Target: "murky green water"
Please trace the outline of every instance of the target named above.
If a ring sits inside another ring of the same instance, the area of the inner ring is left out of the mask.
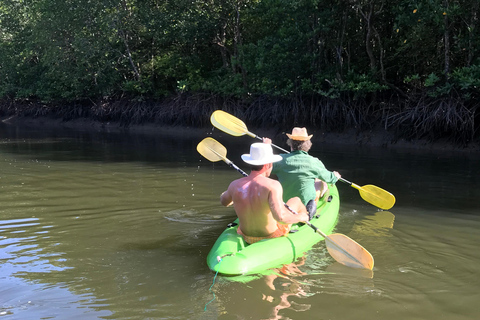
[[[394,319],[476,319],[480,317],[480,272],[478,267],[480,258],[479,166],[480,156],[449,153],[416,152],[342,146],[338,147],[316,145],[312,153],[323,159],[327,167],[340,171],[345,178],[362,185],[371,183],[391,191],[397,198],[397,205],[388,212],[382,212],[362,200],[355,189],[339,183],[341,199],[341,218],[336,231],[346,234],[366,247],[376,257],[373,273],[346,268],[333,262],[321,243],[308,253],[299,265],[284,268],[284,277],[261,277],[246,283],[234,282],[227,278],[217,277],[205,266],[206,255],[223,228],[233,219],[233,212],[218,205],[218,196],[238,174],[223,163],[210,164],[195,151],[196,144],[210,132],[196,136],[179,129],[167,134],[90,133],[13,127],[1,125],[0,133],[0,316],[10,319]],[[248,137],[235,138],[214,133],[214,137],[227,146],[229,158],[240,166],[239,154],[246,152],[251,141]]]

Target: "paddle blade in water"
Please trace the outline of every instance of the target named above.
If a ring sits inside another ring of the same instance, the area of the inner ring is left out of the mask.
[[[373,185],[366,185],[358,188],[358,189],[362,198],[366,201],[384,210],[388,210],[393,207],[396,201],[394,195],[385,190]]]
[[[210,161],[214,162],[218,161],[223,160],[226,158],[227,151],[225,147],[217,141],[214,139],[209,137],[204,139],[197,145],[197,151],[204,157]]]
[[[231,135],[236,136],[241,136],[249,133],[245,123],[236,117],[228,113],[221,110],[217,110],[212,113],[210,120],[212,124],[217,128]]]
[[[366,249],[356,242],[350,238],[342,234],[332,234],[325,237],[327,249],[329,253],[334,259],[340,263],[350,267],[359,268],[363,268],[371,270],[374,265],[374,261],[373,257]]]

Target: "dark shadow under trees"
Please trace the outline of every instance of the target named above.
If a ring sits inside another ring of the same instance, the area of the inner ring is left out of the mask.
[[[478,106],[473,99],[466,100],[458,96],[450,96],[445,98],[431,97],[425,94],[410,95],[407,99],[396,95],[379,97],[375,95],[371,97],[357,98],[342,97],[333,99],[322,96],[301,96],[288,99],[262,95],[255,98],[241,99],[211,94],[180,94],[173,97],[160,100],[143,101],[127,100],[80,101],[63,104],[45,104],[30,100],[19,101],[1,100],[0,115],[4,118],[13,116],[33,118],[45,117],[67,121],[79,119],[86,119],[103,123],[117,123],[124,127],[147,124],[201,128],[211,127],[209,119],[214,110],[221,109],[238,117],[248,124],[249,128],[255,129],[259,128],[281,132],[289,131],[294,126],[305,126],[311,131],[334,133],[353,132],[357,134],[372,131],[389,134],[392,144],[401,139],[410,140],[425,140],[432,142],[443,140],[460,147],[479,141],[478,126],[479,119]]]

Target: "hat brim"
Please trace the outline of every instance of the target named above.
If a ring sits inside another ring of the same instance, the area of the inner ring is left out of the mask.
[[[292,140],[305,141],[310,140],[313,136],[314,135],[304,136],[297,136],[293,135],[286,133],[288,134],[286,134],[288,138]]]
[[[265,165],[265,164],[277,162],[282,160],[282,157],[279,155],[273,155],[269,157],[264,157],[266,158],[256,160],[251,158],[250,154],[243,154],[241,157],[243,161],[251,165],[256,165],[254,166],[261,165]]]

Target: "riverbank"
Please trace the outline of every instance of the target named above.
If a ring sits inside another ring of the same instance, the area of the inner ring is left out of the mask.
[[[352,129],[341,132],[326,132],[312,128],[308,128],[309,132],[313,134],[312,140],[314,143],[337,144],[344,145],[345,147],[364,146],[380,147],[390,149],[405,149],[429,151],[440,151],[470,153],[476,153],[480,152],[480,143],[476,142],[472,142],[465,146],[456,144],[446,139],[435,141],[429,141],[425,139],[410,140],[400,139],[396,139],[394,134],[380,128],[366,131],[358,132]],[[99,121],[86,118],[80,118],[68,120],[43,116],[37,117],[14,116],[1,117],[0,121],[9,125],[33,127],[66,128],[83,131],[110,132],[123,132],[139,133],[151,135],[167,135],[173,133],[178,134],[178,130],[182,130],[183,135],[197,136],[203,133],[209,136],[215,130],[213,126],[207,125],[202,127],[192,126],[171,126],[163,124],[147,123],[126,125],[118,121]],[[249,130],[254,132],[260,136],[270,137],[275,141],[280,141],[284,142],[285,138],[284,132],[280,132],[274,129],[254,128],[249,126]]]
[[[70,102],[44,103],[38,100],[0,100],[0,120],[8,123],[34,126],[69,127],[80,130],[145,132],[153,134],[166,133],[172,128],[182,128],[182,132],[203,130],[212,133],[212,126],[209,120],[213,111],[221,109],[238,117],[248,125],[248,129],[260,136],[267,136],[282,144],[286,140],[284,132],[289,132],[293,126],[305,126],[314,136],[314,141],[321,143],[333,143],[349,146],[358,145],[391,148],[429,149],[474,152],[480,152],[480,137],[477,124],[480,119],[476,111],[478,107],[473,100],[465,101],[457,97],[449,97],[432,99],[420,96],[407,99],[393,98],[359,99],[351,100],[314,97],[308,101],[293,98],[255,97],[245,100],[223,97],[217,95],[199,94],[181,94],[160,100],[104,99],[95,101],[89,100]]]

